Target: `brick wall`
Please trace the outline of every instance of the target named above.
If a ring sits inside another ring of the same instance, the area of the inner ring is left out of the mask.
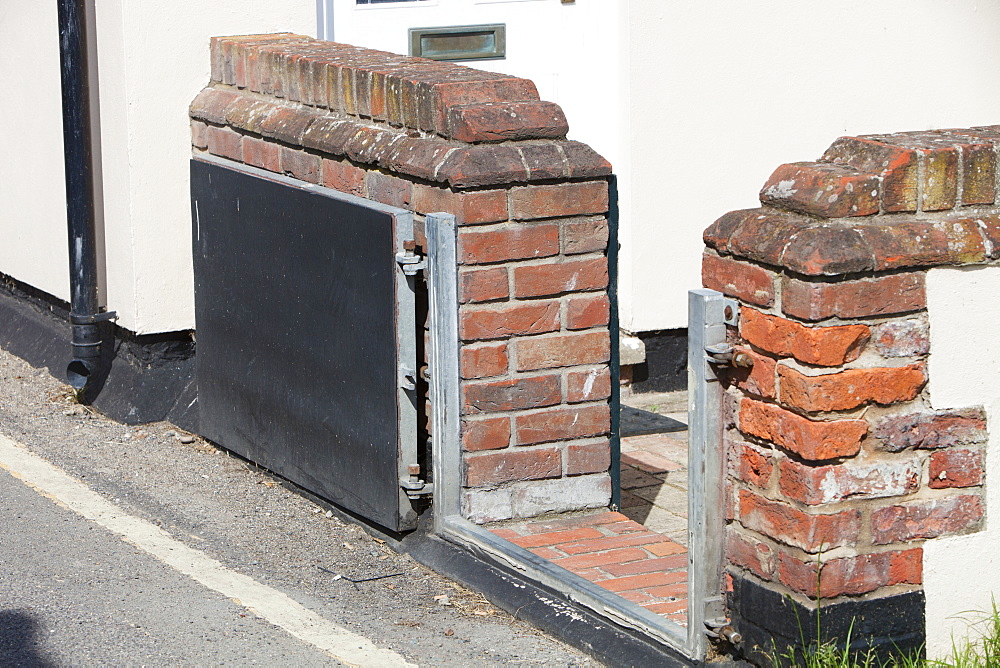
[[[459,277],[465,514],[478,522],[607,505],[610,498],[609,399],[611,388],[607,250],[608,163],[585,144],[564,139],[569,126],[559,106],[539,100],[534,84],[524,79],[287,34],[213,38],[211,82],[190,105],[194,155],[208,153],[415,212],[420,239],[423,213],[453,212],[459,225]]]
[[[984,520],[983,467],[987,424],[982,406],[933,411],[927,392],[929,341],[924,279],[932,267],[989,263],[1000,257],[1000,213],[996,205],[999,128],[993,127],[839,138],[818,161],[781,165],[761,189],[761,208],[729,212],[706,230],[703,283],[743,302],[740,325],[729,333],[734,343],[755,361],[751,369],[728,370],[725,442],[729,459],[727,558],[731,574],[806,602],[822,597],[826,606],[850,600],[894,597],[921,590],[924,542],[941,536],[978,531]]]

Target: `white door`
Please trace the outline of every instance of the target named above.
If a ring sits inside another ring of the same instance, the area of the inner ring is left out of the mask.
[[[614,163],[617,151],[617,140],[618,48],[618,0],[431,0],[320,0],[320,34],[327,39],[402,54],[408,54],[410,28],[422,28],[488,24],[506,24],[506,57],[501,59],[460,61],[467,66],[528,78],[534,81],[542,99],[558,103],[564,108],[570,125],[570,137],[587,143]]]

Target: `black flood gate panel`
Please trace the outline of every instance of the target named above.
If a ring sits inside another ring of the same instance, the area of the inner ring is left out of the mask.
[[[409,479],[409,466],[417,464],[416,405],[414,393],[415,340],[413,276],[405,273],[396,254],[406,255],[403,242],[412,241],[412,213],[215,158],[191,162],[193,236],[197,339],[196,365],[201,434],[325,498],[394,531],[414,528],[416,515],[400,482]]]

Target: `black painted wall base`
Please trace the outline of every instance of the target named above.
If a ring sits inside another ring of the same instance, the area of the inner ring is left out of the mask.
[[[918,654],[922,656],[925,639],[925,597],[921,590],[891,596],[821,604],[818,636],[823,642],[834,641],[843,647],[849,637],[851,648],[863,653],[870,649],[879,662],[893,656]],[[730,608],[734,625],[745,636],[740,648],[746,659],[758,665],[772,665],[773,660],[815,642],[817,635],[816,612],[798,602],[748,578],[733,576],[734,589],[730,596]],[[783,664],[788,664],[788,660],[779,660]]]
[[[687,329],[674,329],[661,331],[641,332],[635,335],[644,342],[646,358],[645,363],[633,366],[632,391],[637,393],[677,391],[686,389],[687,381]]]
[[[181,332],[140,336],[109,323],[105,332],[104,365],[87,390],[85,400],[110,418],[128,424],[136,424],[167,420],[186,430],[195,431],[198,423],[197,391],[194,375],[194,341],[190,332]],[[8,277],[0,276],[0,346],[36,367],[47,367],[54,377],[65,381],[65,368],[72,358],[71,335],[67,303]]]

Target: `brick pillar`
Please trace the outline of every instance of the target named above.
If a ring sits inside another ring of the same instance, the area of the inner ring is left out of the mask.
[[[610,353],[607,251],[608,163],[585,144],[564,139],[569,126],[559,106],[540,100],[532,81],[451,64],[397,55],[287,34],[213,38],[211,81],[190,106],[194,155],[208,153],[415,212],[419,239],[424,213],[453,212],[459,225],[461,373],[463,420],[465,515],[478,522],[605,506],[610,500]]]
[[[816,602],[821,598],[826,635],[844,640],[850,628],[853,641],[886,650],[915,648],[923,642],[922,545],[936,537],[980,530],[984,516],[983,469],[986,420],[980,405],[945,412],[932,410],[927,392],[929,340],[925,290],[926,271],[935,266],[979,264],[1000,258],[1000,218],[995,200],[1000,127],[839,138],[819,161],[782,165],[760,191],[761,208],[727,213],[705,231],[704,284],[742,301],[739,329],[731,332],[732,341],[755,361],[752,368],[727,371],[728,412],[725,440],[729,462],[726,556],[733,583],[731,606],[751,651],[774,638],[780,646],[797,643],[801,624],[811,641]]]

